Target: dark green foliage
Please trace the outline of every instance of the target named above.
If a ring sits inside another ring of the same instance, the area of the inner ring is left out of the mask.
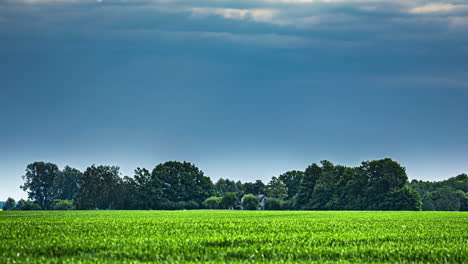
[[[215,184],[215,189],[217,193],[218,194],[222,196],[223,195],[228,192],[236,193],[240,193],[239,192],[238,188],[235,182],[228,179],[226,179],[220,178]]]
[[[214,186],[209,177],[204,176],[204,173],[194,165],[188,162],[184,162],[170,161],[156,166],[152,173],[152,178],[157,178],[161,181],[163,193],[162,198],[172,202],[186,201],[195,201],[199,203],[203,202],[208,197],[214,194]]]
[[[129,207],[132,209],[158,209],[162,200],[163,193],[162,182],[157,176],[152,174],[146,169],[137,168],[134,173],[135,173],[133,178],[126,177],[124,180],[127,192],[127,197],[133,201],[128,203],[127,207]]]
[[[420,211],[422,208],[422,203],[418,193],[407,185],[402,188],[393,190],[388,193],[384,202],[381,210],[404,211]]]
[[[302,181],[304,176],[304,172],[295,170],[291,171],[289,171],[280,175],[279,178],[286,186],[288,195],[287,198],[288,200],[293,198],[298,192],[299,191],[299,187]]]
[[[259,206],[259,198],[254,195],[250,194],[248,194],[243,196],[241,204],[244,210],[257,210]]]
[[[468,193],[460,190],[456,191],[456,192],[460,198],[460,211],[468,211]]]
[[[367,179],[366,192],[368,206],[367,210],[386,210],[386,198],[389,193],[395,189],[400,189],[404,187],[408,179],[404,168],[396,162],[388,158],[385,159],[363,162],[360,168],[361,176]]]
[[[237,202],[238,196],[236,193],[232,192],[226,192],[222,198],[220,204],[220,209],[230,209],[235,207]]]
[[[22,177],[26,182],[20,187],[28,193],[28,197],[33,200],[37,201],[42,209],[49,209],[51,203],[54,198],[54,183],[60,172],[56,164],[51,163],[39,162],[35,162],[28,165],[26,169],[26,174]]]
[[[327,161],[322,161],[322,167],[320,176],[317,180],[312,193],[312,197],[310,202],[307,208],[318,210],[329,210],[334,209],[334,197],[336,189],[336,186],[345,168],[341,166],[334,166],[331,162]]]
[[[268,197],[273,198],[279,199],[280,200],[284,200],[288,195],[288,190],[285,184],[279,179],[273,176],[271,180],[265,188],[265,193]]]
[[[14,209],[16,204],[15,200],[13,198],[9,197],[6,202],[5,202],[3,206],[3,210],[7,211],[10,210]]]
[[[424,206],[424,210],[433,211],[433,210],[438,211],[457,211],[461,210],[464,202],[465,197],[463,192],[458,191],[448,187],[444,187],[432,192],[426,194],[423,200]]]
[[[465,174],[461,174],[443,181],[435,182],[412,180],[410,186],[413,188],[423,197],[423,210],[427,211],[431,211],[435,210],[440,211],[467,211],[468,176]]]
[[[203,203],[203,206],[207,209],[219,209],[220,205],[221,199],[220,197],[213,197],[215,196],[207,198]]]
[[[74,199],[79,187],[79,182],[82,174],[79,170],[72,168],[68,166],[64,166],[66,167],[56,175],[54,182],[54,199],[68,200],[72,200]]]
[[[87,168],[80,180],[80,187],[77,196],[77,209],[112,209],[119,208],[119,204],[121,201],[122,183],[122,179],[120,178],[119,167],[115,166],[96,166],[94,165]]]
[[[30,211],[32,211],[41,210],[41,206],[35,202],[33,201],[28,201],[21,199],[21,201],[20,199],[16,205],[15,210]]]
[[[342,172],[338,181],[336,187],[332,203],[334,209],[339,210],[364,210],[367,206],[367,199],[365,191],[365,187],[367,183],[367,179],[361,176],[359,168],[354,168],[346,167]]]
[[[261,180],[257,180],[254,182],[247,182],[243,184],[243,193],[246,194],[262,194],[264,193],[265,185]]]
[[[316,182],[320,177],[321,173],[321,169],[318,165],[314,163],[306,168],[303,179],[299,188],[296,201],[297,209],[310,209],[309,205],[312,198],[312,193],[314,189]]]
[[[162,200],[159,206],[159,208],[162,210],[180,210],[184,208],[179,207],[182,205],[179,203],[166,200]]]
[[[31,201],[19,201],[14,210],[36,210],[38,206],[44,209],[58,209],[54,204],[51,208],[52,200],[74,200],[77,209],[165,209],[169,210],[198,209],[209,196],[221,196],[216,207],[209,204],[208,208],[230,209],[240,207],[237,203],[238,194],[265,194],[271,199],[281,199],[280,208],[284,210],[418,210],[422,207],[425,210],[468,210],[468,176],[464,174],[439,182],[412,181],[409,185],[405,168],[393,160],[387,158],[383,159],[363,162],[360,167],[347,167],[336,165],[329,161],[321,161],[320,165],[314,164],[307,167],[305,171],[290,171],[272,179],[266,186],[261,180],[243,183],[220,178],[215,185],[192,163],[172,161],[157,165],[151,173],[145,169],[136,168],[134,177],[120,177],[119,167],[101,166],[91,166],[83,173],[67,166],[62,172],[53,163],[36,162],[28,165],[22,188],[27,191]],[[68,209],[73,208],[69,202],[60,202],[60,208]],[[258,208],[258,203],[250,208]]]
[[[187,201],[189,202],[185,202],[184,209],[190,210],[199,209],[200,207],[200,206],[197,202],[193,201]]]
[[[264,205],[264,209],[267,210],[281,210],[281,205],[282,201],[278,199],[272,198],[267,198]]]
[[[63,200],[55,199],[57,200],[53,200],[53,202],[51,206],[51,210],[74,210],[75,208],[73,201],[69,200]]]
[[[291,200],[281,201],[280,207],[281,205],[281,210],[294,210],[294,201],[293,199],[289,199]]]
[[[238,190],[238,194],[244,194],[245,192],[244,184],[240,181],[237,181],[236,184],[236,186]]]
[[[335,166],[330,161],[322,161],[320,166],[313,164],[307,168],[297,196],[296,205],[296,209],[330,210],[420,210],[421,207],[419,195],[407,186],[407,176],[404,168],[396,162],[387,158],[385,159],[363,162],[361,166],[356,168],[349,168],[339,165]]]
[[[163,210],[190,210],[199,209],[200,207],[199,203],[198,203],[194,201],[189,201],[185,202],[183,201],[175,202],[164,200],[162,200],[159,205],[158,209]]]

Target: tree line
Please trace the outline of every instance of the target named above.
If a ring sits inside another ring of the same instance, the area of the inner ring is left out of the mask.
[[[170,161],[159,164],[153,169],[137,168],[132,177],[122,177],[118,166],[91,165],[84,172],[67,166],[61,171],[56,164],[45,162],[35,162],[28,165],[23,176],[24,184],[19,187],[28,193],[29,199],[16,202],[10,197],[3,206],[4,210],[59,210],[126,209],[156,210],[199,209],[243,209],[254,210],[260,208],[259,197],[261,193],[267,196],[262,209],[271,210],[461,210],[467,210],[468,198],[468,178],[465,173],[441,182],[430,182],[413,180],[410,184],[404,167],[391,159],[390,158],[362,162],[360,166],[350,167],[334,164],[326,160],[312,164],[303,171],[293,170],[274,177],[265,185],[260,179],[253,182],[243,182],[221,178],[215,183],[193,164],[189,162]]]

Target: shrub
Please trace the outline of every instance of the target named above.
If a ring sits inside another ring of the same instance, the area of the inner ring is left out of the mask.
[[[274,198],[267,198],[264,205],[265,210],[280,210],[281,208],[281,200]]]
[[[289,200],[285,201],[282,201],[281,204],[281,210],[291,210],[295,209],[293,207],[293,201]]]
[[[257,210],[257,209],[259,206],[259,198],[251,194],[247,195],[245,195],[242,199],[242,207],[246,210]]]
[[[218,209],[221,201],[221,198],[212,196],[206,199],[203,203],[204,207],[208,209]]]
[[[16,202],[15,201],[13,198],[9,197],[3,206],[3,210],[7,211],[10,210],[14,209],[15,207]]]
[[[190,210],[199,209],[199,204],[195,201],[188,201],[187,203],[186,201],[185,208],[186,209]]]
[[[222,198],[221,200],[220,207],[220,208],[224,209],[228,209],[233,208],[236,206],[236,202],[238,198],[238,196],[236,193],[232,192],[226,192]]]
[[[51,207],[52,210],[74,210],[75,208],[73,201],[69,200],[62,200],[56,199],[58,200],[54,200]]]
[[[41,210],[41,207],[36,203],[32,201],[26,201],[22,199],[21,200],[20,199],[16,205],[15,210],[30,211],[37,210]]]
[[[163,201],[159,204],[159,209],[164,210],[176,210],[177,205],[176,204],[176,203],[171,201],[165,200]]]

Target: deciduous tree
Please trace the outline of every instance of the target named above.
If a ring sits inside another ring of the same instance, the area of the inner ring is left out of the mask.
[[[35,162],[28,165],[26,169],[26,174],[22,177],[25,182],[21,187],[21,188],[28,193],[28,197],[36,202],[40,205],[41,209],[49,209],[51,203],[54,198],[54,183],[60,172],[56,164],[51,163],[41,162]]]

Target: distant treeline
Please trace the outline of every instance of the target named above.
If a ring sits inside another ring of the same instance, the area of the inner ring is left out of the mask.
[[[27,166],[22,189],[28,193],[29,201],[21,200],[16,202],[10,197],[3,206],[4,210],[45,210],[138,209],[170,210],[183,209],[241,209],[292,210],[452,210],[466,211],[468,207],[468,178],[465,173],[441,182],[413,181],[409,183],[405,168],[390,158],[380,160],[366,161],[357,167],[348,167],[334,164],[329,161],[322,161],[318,164],[312,164],[303,171],[296,170],[286,172],[271,179],[266,185],[260,180],[244,183],[227,179],[220,179],[215,183],[194,165],[188,162],[171,161],[159,164],[151,171],[144,168],[136,168],[133,177],[122,177],[118,166],[90,166],[83,172],[67,166],[62,171],[53,163],[35,162]],[[258,198],[262,194],[267,195],[266,200],[261,205]]]

